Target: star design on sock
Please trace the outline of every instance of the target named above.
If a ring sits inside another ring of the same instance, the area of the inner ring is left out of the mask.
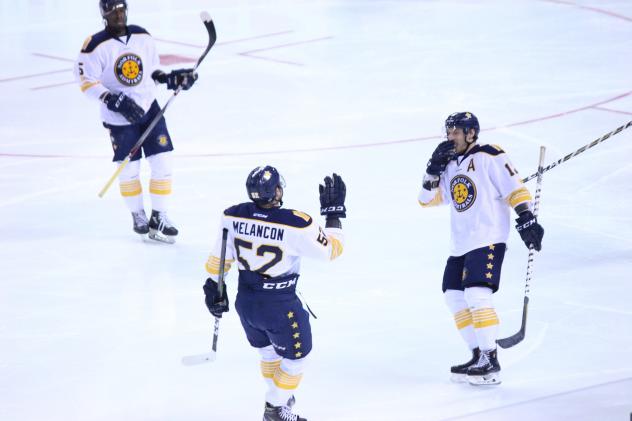
[[[294,314],[291,310],[290,312],[288,312],[287,316],[290,320],[291,319],[294,317]]]

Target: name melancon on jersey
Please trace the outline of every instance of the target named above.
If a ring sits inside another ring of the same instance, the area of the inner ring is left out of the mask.
[[[255,236],[262,238],[283,241],[284,232],[284,228],[279,228],[267,226],[263,226],[258,224],[246,222],[233,221],[233,228],[236,233],[243,235]]]

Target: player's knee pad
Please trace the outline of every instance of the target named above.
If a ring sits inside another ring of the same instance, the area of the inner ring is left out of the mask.
[[[258,350],[260,354],[263,361],[273,361],[281,359],[281,358],[275,351],[273,346],[272,345],[268,345],[268,346],[262,348],[258,348]]]
[[[472,309],[493,308],[493,292],[490,288],[484,287],[468,287],[470,288],[465,288],[464,295],[465,300],[470,308]]]
[[[458,290],[447,289],[444,294],[444,298],[447,305],[451,312],[455,314],[469,307],[464,297],[464,291]]]
[[[135,161],[130,161],[123,169],[119,175],[119,181],[126,182],[139,179],[140,167],[140,159]]]
[[[172,175],[172,161],[171,152],[164,152],[158,154],[147,157],[147,161],[149,162],[151,171],[151,179],[161,180],[170,179]]]

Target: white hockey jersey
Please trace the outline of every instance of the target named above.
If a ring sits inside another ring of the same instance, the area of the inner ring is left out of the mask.
[[[511,209],[521,204],[526,204],[531,207],[531,196],[521,180],[506,154],[500,147],[493,145],[475,145],[470,151],[449,163],[444,172],[439,178],[439,186],[430,190],[422,188],[417,199],[423,207],[451,203],[451,256],[461,256],[472,250],[496,243],[506,243],[509,234]]]
[[[90,97],[97,99],[105,92],[119,93],[123,92],[137,103],[142,108],[147,112],[155,99],[156,85],[151,76],[159,64],[159,59],[155,46],[154,40],[146,30],[138,26],[130,25],[128,29],[128,35],[120,38],[113,37],[110,33],[104,30],[87,38],[82,48],[75,65],[75,76],[83,92]],[[103,121],[112,125],[126,125],[130,123],[119,113],[108,110],[106,104],[101,103],[101,116]]]
[[[334,260],[343,252],[344,238],[342,230],[335,228],[322,228],[308,215],[302,212],[283,208],[263,209],[248,201],[224,210],[216,243],[206,263],[206,270],[216,280],[219,273],[223,227],[228,230],[225,266],[225,273],[229,270],[233,262],[237,261],[238,269],[255,272],[271,277],[293,274],[299,274],[301,257],[309,257]]]

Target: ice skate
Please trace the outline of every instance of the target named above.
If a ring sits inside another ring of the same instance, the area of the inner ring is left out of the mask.
[[[137,212],[132,212],[133,222],[133,230],[139,235],[143,236],[149,233],[149,229],[148,220],[144,210],[141,210]]]
[[[467,379],[470,384],[475,385],[497,385],[501,383],[499,373],[501,369],[500,365],[497,359],[497,349],[492,350],[486,350],[480,351],[480,355],[478,361],[474,365],[467,369]]]
[[[286,406],[273,406],[266,401],[265,411],[264,412],[263,421],[307,421],[306,419],[292,413],[290,407]],[[292,400],[292,398],[289,399]]]
[[[148,224],[149,232],[149,238],[154,240],[171,244],[175,243],[175,238],[178,234],[178,230],[174,227],[167,217],[166,212],[161,212],[152,210],[152,214]]]
[[[451,381],[457,383],[465,383],[468,381],[466,376],[468,368],[476,364],[479,359],[480,355],[480,351],[478,347],[472,350],[472,358],[468,362],[458,365],[451,367],[451,374],[452,372]]]

